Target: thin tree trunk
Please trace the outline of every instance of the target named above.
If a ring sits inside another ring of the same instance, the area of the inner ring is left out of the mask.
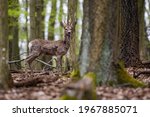
[[[30,0],[30,6],[29,4],[30,8],[30,41],[34,39],[43,39],[44,36],[43,31],[44,30],[43,27],[44,23],[43,14],[42,16],[43,12],[43,8],[44,2],[43,0]],[[42,69],[42,67],[41,63],[36,63],[35,68],[36,69]]]
[[[49,41],[50,40],[54,40],[55,24],[56,16],[57,6],[56,8],[57,2],[57,0],[52,0],[51,4],[52,4],[51,8],[53,8],[51,10],[49,22],[49,26],[48,33],[49,31],[48,36]]]
[[[36,15],[35,17],[36,11],[36,0],[30,0],[29,6],[30,8],[30,41],[36,38]]]
[[[62,18],[64,13],[63,12],[63,4],[64,0],[62,0],[60,1],[59,14],[58,18],[60,25],[59,29],[60,35],[60,39],[63,39],[63,27],[61,26]]]
[[[73,69],[77,69],[78,68],[77,59],[76,49],[77,51],[76,47],[77,43],[76,45],[76,38],[75,27],[75,23],[77,20],[77,8],[78,0],[68,0],[68,23],[70,19],[73,24],[74,29],[73,30],[71,36],[70,49],[69,53],[70,52],[71,65]]]
[[[27,55],[29,52],[28,44],[29,42],[29,38],[28,25],[28,9],[29,5],[27,4],[29,4],[28,0],[25,0],[25,13],[26,11],[25,20],[26,20],[25,27],[26,34],[27,44]]]
[[[48,29],[48,40],[54,40],[55,38],[55,25],[56,19],[57,5],[57,0],[52,0],[51,3],[51,11],[49,20]],[[48,62],[49,62],[49,64],[53,65],[53,61],[49,61],[52,60],[52,56],[48,55],[46,56],[45,57],[45,61]],[[44,69],[48,70],[52,70],[52,66],[51,68],[48,66]]]
[[[138,0],[138,10],[139,24],[139,42],[140,46],[139,44],[140,50],[140,56],[141,60],[146,60],[147,59],[146,50],[146,34],[145,30],[146,32],[145,27],[145,22],[144,18],[145,8],[145,0]]]
[[[43,11],[44,1],[42,0],[36,0],[36,14],[37,12],[36,21],[36,38],[43,39],[44,37],[43,31],[44,29],[43,25],[44,25]]]
[[[12,87],[13,83],[10,73],[8,66],[8,11],[7,13],[8,8],[8,4],[7,0],[0,0],[0,49],[1,47],[0,56],[0,89],[7,89],[11,87]]]
[[[18,60],[20,59],[19,50],[19,26],[18,22],[19,16],[18,14],[15,15],[11,13],[9,15],[9,48],[10,46],[9,51],[10,57],[9,55],[9,60]],[[9,0],[8,2],[9,4],[9,10],[16,12],[18,12],[20,10],[19,7],[19,2],[18,0],[14,0],[14,1]],[[11,69],[20,69],[21,67],[20,68],[20,64],[19,62],[17,66],[14,64],[10,65]]]
[[[86,72],[87,72],[89,64],[89,51],[90,43],[91,39],[89,29],[89,0],[85,0],[83,4],[83,15],[84,13],[83,17],[82,30],[81,40],[80,51],[79,55],[80,71],[82,77]]]

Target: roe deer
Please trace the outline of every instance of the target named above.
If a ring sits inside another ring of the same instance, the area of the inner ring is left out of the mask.
[[[34,41],[29,42],[29,55],[26,60],[26,63],[28,63],[30,69],[33,74],[33,72],[31,66],[32,62],[39,56],[42,54],[44,54],[52,56],[56,56],[57,58],[57,68],[61,68],[58,70],[61,70],[62,64],[62,58],[67,52],[70,46],[70,42],[71,34],[73,27],[73,25],[70,20],[69,22],[65,23],[66,22],[62,22],[62,25],[64,29],[64,38],[63,40],[53,41],[38,39],[32,40]]]

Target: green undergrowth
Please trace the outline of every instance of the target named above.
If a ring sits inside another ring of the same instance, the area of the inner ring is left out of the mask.
[[[119,63],[116,68],[117,73],[117,77],[118,83],[124,85],[122,84],[127,84],[127,85],[135,88],[140,87],[147,87],[145,86],[147,85],[142,82],[136,79],[129,75],[125,69],[124,68],[123,64],[121,63]]]
[[[70,73],[70,77],[75,81],[76,81],[80,79],[81,79],[80,72],[80,70],[79,69],[75,70],[75,69]]]

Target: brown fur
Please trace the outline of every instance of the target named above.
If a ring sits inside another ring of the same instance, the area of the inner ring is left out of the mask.
[[[26,60],[26,61],[28,64],[31,70],[32,70],[30,65],[31,65],[34,60],[39,56],[42,54],[44,54],[52,56],[56,56],[57,58],[57,65],[60,69],[62,65],[62,58],[67,52],[70,46],[70,40],[71,32],[72,28],[73,28],[71,23],[69,22],[68,24],[64,23],[62,24],[65,30],[64,40],[52,41],[40,39],[36,39],[30,42],[29,45],[30,45],[29,50],[29,55]]]

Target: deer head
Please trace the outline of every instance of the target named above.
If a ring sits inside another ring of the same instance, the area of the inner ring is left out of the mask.
[[[73,28],[73,24],[70,19],[67,23],[65,22],[61,22],[61,24],[64,29],[65,35],[70,36]]]

